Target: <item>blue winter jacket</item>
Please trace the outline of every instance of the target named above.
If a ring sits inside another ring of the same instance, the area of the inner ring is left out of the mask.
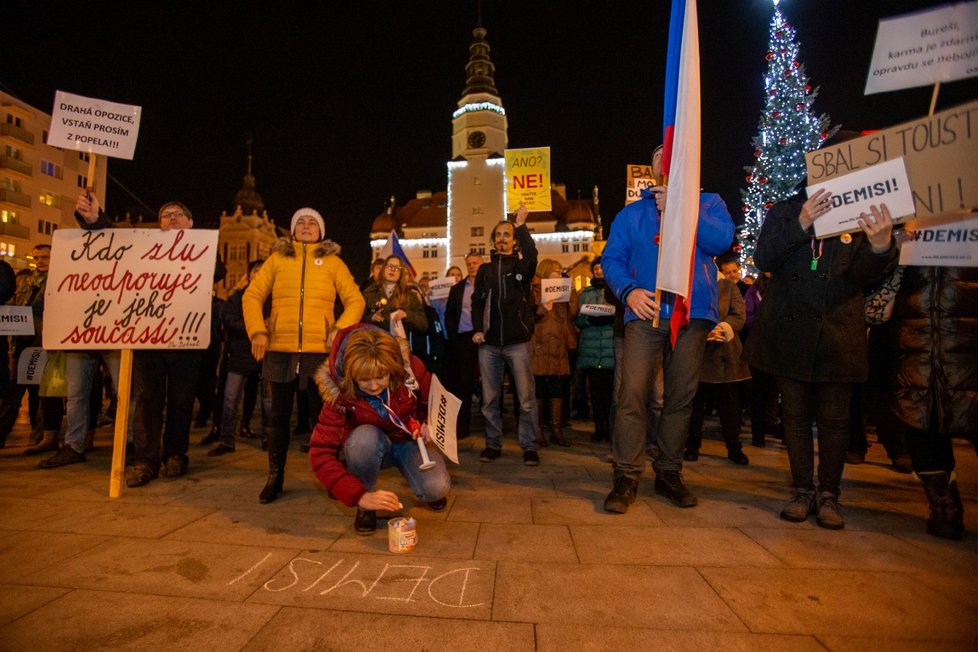
[[[660,230],[660,218],[652,191],[643,189],[641,199],[623,208],[613,220],[610,236],[602,253],[602,264],[605,278],[615,295],[626,305],[625,323],[638,318],[627,305],[627,294],[638,287],[655,292],[659,249],[656,237]],[[726,252],[733,240],[734,224],[722,199],[715,193],[701,193],[694,262],[690,309],[690,319],[705,319],[714,323],[718,321],[717,300],[717,267],[712,257]],[[666,320],[672,315],[672,294],[663,292],[660,316]]]

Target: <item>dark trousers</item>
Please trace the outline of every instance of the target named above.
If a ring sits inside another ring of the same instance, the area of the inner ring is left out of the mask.
[[[595,426],[595,434],[602,436],[610,435],[611,428],[611,410],[613,399],[614,375],[614,369],[602,368],[589,368],[584,370],[579,370],[579,374],[583,374],[586,379],[590,395],[591,413]]]
[[[24,392],[28,393],[28,406],[30,422],[32,430],[36,428],[40,405],[38,385],[21,385],[11,382],[0,401],[0,439],[5,441],[15,423],[21,408]]]
[[[155,468],[159,467],[161,461],[176,456],[186,459],[189,446],[189,434],[193,413],[196,384],[201,358],[201,351],[169,351],[139,350],[133,356],[135,415],[133,439],[133,457],[135,461],[146,463]]]
[[[456,431],[457,438],[462,439],[470,435],[472,404],[472,398],[478,375],[478,346],[471,341],[472,332],[460,334],[453,342],[452,349],[452,370],[451,390],[462,402],[458,417]]]
[[[766,434],[774,434],[780,422],[778,414],[778,393],[776,381],[774,376],[751,367],[750,394],[750,414],[752,438],[755,443],[764,442]]]
[[[290,440],[290,423],[292,414],[293,400],[298,399],[300,404],[304,402],[303,411],[308,415],[316,415],[317,422],[322,406],[322,400],[315,386],[310,384],[306,390],[300,392],[298,379],[290,382],[269,382],[271,392],[270,427],[276,439],[283,447],[287,447]]]
[[[830,492],[838,496],[849,441],[850,409],[853,387],[853,383],[803,382],[778,376],[778,384],[782,397],[784,440],[787,449],[794,487],[806,491],[814,490],[814,441],[812,427],[813,420],[817,426],[819,455],[818,470],[818,490]]]
[[[741,382],[731,382],[729,383],[700,383],[697,393],[694,398],[689,430],[689,437],[686,444],[686,449],[698,451],[702,442],[702,430],[705,414],[705,410],[708,400],[716,399],[721,425],[723,438],[729,453],[742,449],[739,437],[741,422],[741,410],[739,396]]]

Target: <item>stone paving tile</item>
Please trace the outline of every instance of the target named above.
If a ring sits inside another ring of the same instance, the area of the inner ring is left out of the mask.
[[[888,534],[853,530],[831,531],[820,528],[801,531],[787,531],[780,529],[745,528],[744,533],[784,562],[787,567],[810,569],[847,569],[871,571],[882,570],[905,572],[913,570],[930,570],[933,565],[932,558],[921,549]]]
[[[38,545],[37,533],[32,532],[15,532],[0,539],[0,583],[14,581],[52,565],[60,563],[73,555],[91,549],[111,539],[104,536],[69,534],[65,533],[47,537],[44,545]]]
[[[364,555],[304,551],[289,562],[286,568],[264,583],[248,598],[248,602],[331,610],[438,617],[442,618],[489,621],[492,614],[493,591],[496,563],[492,561],[472,560],[452,560],[411,555]]]
[[[70,508],[63,507],[44,519],[34,520],[30,527],[41,531],[118,536],[134,536],[154,538],[164,535],[205,516],[213,510],[167,505],[163,508],[153,505],[106,499],[103,503],[89,502],[70,503]]]
[[[61,563],[18,579],[15,583],[42,586],[82,588],[95,590],[116,591],[138,594],[194,597],[221,600],[242,600],[257,589],[263,582],[289,563],[299,550],[265,548],[192,542],[119,538],[68,559]]]
[[[529,497],[532,493],[519,492],[501,496],[494,494],[491,499],[485,496],[467,495],[458,496],[455,500],[448,520],[452,522],[459,521],[490,523],[521,523],[528,524],[532,523],[532,505]],[[553,495],[552,491],[547,495]]]
[[[628,564],[665,566],[778,567],[784,566],[776,557],[738,530],[726,528],[693,527],[689,528],[582,526],[571,526],[571,533],[581,563]]]
[[[362,650],[366,649],[427,650],[450,649],[454,652],[497,650],[511,652],[534,651],[534,626],[524,623],[507,623],[391,615],[384,615],[380,628],[377,615],[315,609],[282,608],[252,641],[243,648],[244,652],[257,652],[263,650]]]
[[[38,650],[142,649],[237,651],[241,649],[273,616],[278,608],[262,605],[148,595],[135,602],[130,594],[79,590],[70,593],[59,599],[0,629],[0,639],[7,650]],[[92,612],[92,604],[98,604],[97,617]]]
[[[664,522],[650,507],[650,501],[639,499],[631,506],[626,514],[609,514],[602,509],[606,493],[598,497],[580,498],[532,498],[533,522],[539,525],[553,524],[582,525],[590,524],[597,525],[630,525],[661,526]]]
[[[69,591],[69,589],[64,589],[44,587],[6,585],[0,585],[0,648],[9,650],[2,642],[4,638],[3,626],[55,600]]]
[[[327,548],[348,529],[351,521],[347,516],[325,516],[310,520],[306,515],[265,509],[220,510],[185,526],[164,537],[165,540],[195,541],[215,543],[225,543],[229,541],[246,542],[248,546],[276,547],[296,549]]]
[[[569,530],[566,525],[529,525],[483,524],[480,529],[478,542],[475,553],[475,559],[481,559],[503,561],[526,561],[557,562],[576,563],[578,559]]]
[[[944,597],[928,587],[901,573],[850,570],[840,571],[784,569],[700,568],[700,572],[730,608],[734,610],[754,633],[813,634],[819,636],[847,636],[871,633],[883,638],[929,641],[972,641],[978,629],[978,614]]]
[[[468,522],[449,522],[442,520],[416,520],[417,548],[413,551],[399,556],[408,557],[422,555],[429,557],[441,557],[447,559],[472,559],[480,529],[480,524]],[[378,531],[368,536],[358,535],[353,529],[353,520],[352,515],[348,522],[348,528],[340,538],[329,547],[330,552],[337,552],[361,554],[377,554],[390,555],[388,544],[388,519],[378,519]]]
[[[216,505],[226,508],[236,509],[244,507],[299,514],[335,516],[343,513],[344,507],[336,501],[329,498],[326,493],[318,484],[314,485],[304,480],[300,482],[286,474],[283,493],[274,503],[266,505],[259,503],[258,496],[265,484],[267,474],[263,474],[248,481],[227,486],[209,486],[200,488],[180,500],[181,505],[189,506],[212,507]]]
[[[826,647],[834,652],[892,652],[896,650],[903,652],[933,652],[937,650],[944,652],[972,652],[976,649],[978,641],[950,641],[940,640],[918,641],[902,639],[868,638],[827,635],[818,637]]]
[[[703,632],[655,629],[617,628],[563,624],[557,625],[546,624],[537,626],[537,651],[542,652],[572,650],[584,652],[614,650],[653,649],[657,651],[698,652],[705,650],[721,650],[725,652],[779,652],[787,650],[802,652],[823,652],[827,649],[813,637],[803,636],[771,635],[730,632]]]
[[[792,525],[778,518],[778,512],[774,510],[770,500],[743,499],[744,497],[714,488],[697,487],[695,492],[699,502],[695,508],[687,509],[679,509],[670,502],[660,499],[649,500],[650,507],[665,525],[679,527],[745,527],[749,526],[770,527],[784,527]]]
[[[746,632],[744,625],[693,568],[634,566],[499,562],[496,574],[493,620],[531,622],[545,624],[595,625],[626,628],[655,628],[712,631]]]

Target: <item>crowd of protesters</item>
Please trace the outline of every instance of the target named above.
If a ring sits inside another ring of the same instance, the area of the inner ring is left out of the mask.
[[[376,529],[377,513],[403,510],[402,497],[378,487],[382,469],[396,465],[419,501],[438,511],[447,508],[451,479],[442,456],[432,451],[433,469],[420,473],[417,440],[430,436],[424,422],[432,373],[463,401],[455,431],[459,440],[470,436],[473,413],[481,413],[486,435],[479,461],[489,464],[503,456],[503,397],[507,381],[513,394],[517,438],[525,466],[538,466],[542,447],[574,445],[567,421],[575,385],[589,389],[583,412],[593,418],[592,442],[609,442],[613,487],[603,504],[605,512],[624,514],[637,496],[647,457],[653,461],[654,490],[680,508],[694,507],[698,500],[684,481],[683,464],[698,462],[705,414],[715,408],[729,461],[738,466],[750,465],[739,436],[747,414],[754,448],[779,439],[786,449],[792,487],[779,517],[839,530],[846,524],[840,498],[845,462],[865,453],[864,413],[877,428],[898,470],[917,474],[930,508],[927,531],[944,538],[963,537],[963,508],[956,481],[952,437],[974,438],[978,415],[978,314],[978,272],[972,269],[896,266],[901,237],[883,204],[862,215],[856,232],[818,240],[811,225],[833,207],[828,193],[801,194],[770,208],[756,245],[757,279],[743,275],[733,244],[734,224],[720,196],[701,192],[691,296],[686,304],[656,289],[658,235],[669,189],[655,185],[616,216],[603,255],[593,259],[589,284],[560,302],[543,296],[542,282],[566,276],[558,261],[538,258],[524,207],[491,229],[491,259],[472,253],[445,274],[455,282],[446,297],[432,298],[427,277],[416,279],[409,261],[395,254],[373,262],[369,277],[357,285],[319,211],[304,207],[294,213],[289,234],[277,242],[267,260],[254,261],[227,301],[213,303],[215,364],[206,365],[204,350],[137,351],[133,362],[133,420],[125,479],[129,488],[189,473],[191,426],[206,427],[209,413],[215,426],[200,444],[215,444],[208,456],[233,455],[241,438],[258,439],[268,456],[268,478],[257,499],[270,504],[284,492],[294,404],[300,406],[295,433],[314,425],[310,439],[300,446],[329,495],[356,509],[355,532],[367,535]],[[105,395],[114,397],[119,373],[118,351],[66,352],[67,391],[53,397],[16,382],[16,359],[27,347],[40,346],[50,246],[33,250],[34,270],[15,277],[8,264],[0,264],[0,301],[33,308],[36,335],[2,339],[14,364],[0,375],[0,448],[4,445],[27,392],[32,436],[25,454],[54,453],[38,465],[48,469],[86,461]],[[76,217],[82,229],[112,228],[94,195],[83,193],[76,203]],[[891,293],[885,324],[867,327],[865,299],[889,282]],[[159,210],[160,230],[193,228],[192,213],[180,202],[168,202]],[[260,425],[252,431],[255,407],[260,406]],[[214,280],[224,277],[219,257]]]

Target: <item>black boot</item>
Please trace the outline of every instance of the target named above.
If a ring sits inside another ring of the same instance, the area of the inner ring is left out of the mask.
[[[259,502],[265,504],[275,501],[283,491],[284,473],[290,437],[287,429],[283,433],[270,427],[268,433],[269,437],[268,444],[269,476],[265,486],[259,496]]]
[[[924,488],[930,508],[930,516],[927,522],[927,530],[931,535],[948,539],[959,540],[963,538],[963,508],[957,486],[956,481],[943,471],[923,472],[917,474]]]
[[[678,507],[686,508],[696,506],[698,501],[686,487],[683,482],[680,470],[665,470],[667,471],[656,472],[656,476],[654,487],[656,493],[667,497]]]

